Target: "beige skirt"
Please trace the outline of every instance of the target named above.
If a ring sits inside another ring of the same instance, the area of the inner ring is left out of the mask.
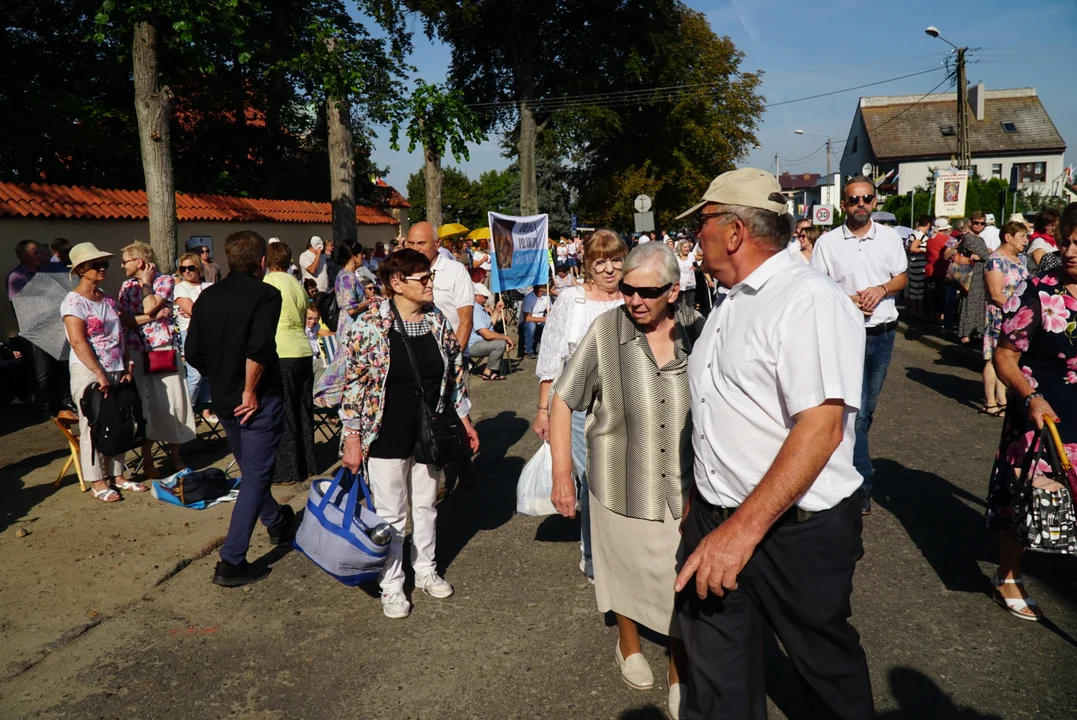
[[[680,543],[679,520],[674,518],[667,503],[663,522],[625,517],[609,510],[591,493],[590,504],[591,538],[596,597],[599,611],[603,613],[611,611],[629,618],[658,633],[680,637],[678,623],[674,622],[674,608],[677,553]]]
[[[139,392],[144,416],[147,422],[146,434],[148,440],[169,443],[181,444],[195,439],[196,433],[193,410],[191,406],[185,376],[185,370],[182,358],[177,355],[177,372],[173,373],[147,375],[143,372],[142,359],[136,357],[133,378]]]

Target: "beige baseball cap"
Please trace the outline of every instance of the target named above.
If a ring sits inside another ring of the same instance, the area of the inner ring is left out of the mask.
[[[781,194],[781,187],[773,175],[755,168],[743,168],[721,174],[714,179],[704,194],[701,202],[676,217],[678,220],[698,212],[707,202],[758,208],[781,214],[788,212],[786,202],[771,199],[771,194]]]

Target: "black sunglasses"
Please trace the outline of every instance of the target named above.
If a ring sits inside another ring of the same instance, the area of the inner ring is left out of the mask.
[[[197,270],[197,267],[193,265],[185,265],[179,267],[180,272],[193,272]]]
[[[668,283],[660,287],[638,287],[630,285],[622,281],[619,284],[619,290],[626,299],[638,294],[643,299],[655,299],[662,296],[669,291],[673,283]]]
[[[730,214],[736,214],[731,211],[720,211],[722,212],[708,213],[697,213],[694,218],[694,225],[697,235],[702,229],[708,219]]]
[[[846,197],[846,204],[853,206],[858,205],[862,200],[864,204],[869,204],[877,197],[873,194],[867,194],[859,197],[855,195]]]
[[[87,268],[94,271],[109,270],[109,263],[106,259],[106,261],[99,261],[87,263]]]

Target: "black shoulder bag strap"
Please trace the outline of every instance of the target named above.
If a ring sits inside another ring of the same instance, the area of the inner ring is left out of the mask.
[[[402,318],[398,311],[394,301],[389,301],[394,318],[394,323],[397,330],[401,336],[410,361],[418,388],[421,404],[425,406],[425,394],[422,383],[422,379],[416,357],[409,341],[409,337],[403,324]],[[419,411],[422,412],[421,406]]]

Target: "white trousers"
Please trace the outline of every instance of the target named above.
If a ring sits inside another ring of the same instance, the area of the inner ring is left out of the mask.
[[[394,529],[387,559],[379,581],[383,594],[403,590],[404,582],[402,549],[409,503],[412,515],[411,563],[417,579],[435,571],[436,498],[438,486],[443,472],[430,465],[415,462],[414,457],[404,459],[367,458],[369,481],[376,513]]]
[[[78,409],[79,419],[80,462],[84,480],[89,483],[123,476],[125,468],[123,455],[111,457],[92,452],[89,425],[81,409],[81,399],[87,387],[96,381],[95,375],[82,364],[69,365],[71,396]],[[108,372],[107,375],[111,384],[117,384],[124,373],[121,372]]]

